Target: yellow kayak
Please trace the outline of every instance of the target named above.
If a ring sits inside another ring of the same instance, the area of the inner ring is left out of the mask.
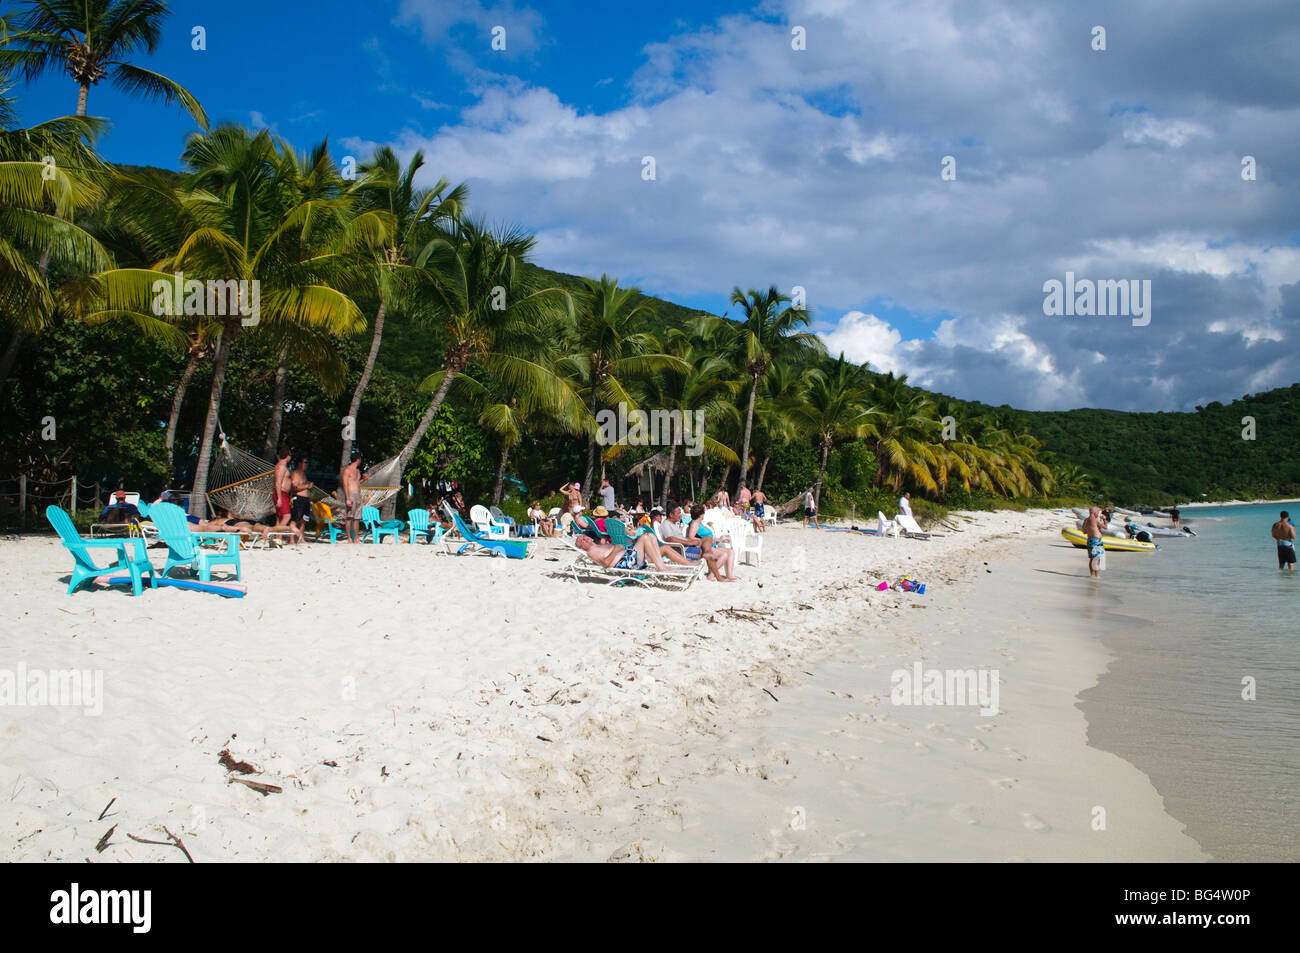
[[[1153,543],[1107,536],[1103,536],[1103,548],[1107,551],[1146,552],[1155,551],[1158,547]],[[1061,535],[1076,547],[1081,548],[1086,548],[1086,537],[1082,531],[1073,527],[1068,527],[1061,530]]]

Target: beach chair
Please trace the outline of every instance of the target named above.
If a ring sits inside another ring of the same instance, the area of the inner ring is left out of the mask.
[[[605,521],[605,527],[611,543],[627,548],[632,547],[635,537],[629,538],[626,526],[622,521],[609,516]]]
[[[498,527],[505,527],[505,531],[503,535],[520,535],[517,525],[513,518],[507,516],[496,506],[492,506],[488,508],[491,519],[491,523],[494,530]]]
[[[347,531],[335,522],[330,505],[324,502],[317,501],[312,503],[312,525],[317,531],[312,541],[319,541],[322,535],[328,534],[328,544],[334,544]]]
[[[365,532],[371,533],[371,543],[380,544],[385,536],[393,536],[395,543],[400,543],[400,532],[405,525],[402,520],[382,521],[379,508],[372,506],[364,506],[362,510],[362,522]]]
[[[428,513],[426,509],[413,509],[408,512],[408,543],[413,544],[417,537],[422,537],[429,543],[439,547],[443,552],[447,552],[445,541],[446,532],[441,523],[436,523],[430,529]]]
[[[573,524],[575,528],[574,536],[584,532],[589,532],[596,535],[602,541],[607,541],[610,537],[608,532],[602,531],[592,518],[582,514],[574,515]]]
[[[134,595],[141,595],[143,575],[148,572],[152,587],[155,572],[141,539],[84,539],[79,536],[69,515],[58,506],[52,505],[46,507],[46,517],[59,536],[63,545],[73,555],[74,564],[67,592],[71,594],[83,583],[115,571],[129,571]],[[97,566],[90,554],[90,550],[111,550],[116,557],[113,563],[104,567]]]
[[[236,580],[241,579],[239,548],[240,537],[239,533],[225,533],[191,530],[184,511],[174,504],[160,502],[151,509],[151,517],[159,535],[159,539],[166,544],[168,550],[162,574],[165,578],[173,567],[184,566],[196,571],[201,582],[211,582],[211,571],[214,566],[233,565]],[[223,544],[225,549],[211,550],[203,548],[203,543]]]
[[[509,537],[508,528],[503,524],[496,524],[487,508],[481,505],[473,505],[470,511],[470,522],[477,533],[482,536],[502,538]]]
[[[761,558],[763,539],[759,534],[754,531],[752,524],[747,518],[737,517],[729,521],[725,527],[727,534],[731,541],[732,548],[736,551],[737,559],[749,564],[749,555],[753,553],[755,560],[753,564],[757,567],[761,565]]]
[[[483,535],[467,525],[459,513],[452,511],[452,518],[457,530],[465,541],[457,551],[458,555],[468,552],[492,556],[499,555],[511,558],[528,558],[531,554],[530,541],[522,539],[508,539],[500,537]]]
[[[913,517],[907,514],[899,513],[894,519],[894,521],[900,529],[903,535],[909,538],[926,539],[930,539],[932,534],[922,530]]]
[[[694,566],[681,566],[671,563],[662,571],[651,568],[642,569],[608,568],[596,562],[578,548],[572,540],[564,540],[574,551],[576,558],[563,570],[576,581],[591,579],[603,582],[610,586],[632,583],[648,588],[656,586],[685,591],[695,581],[704,577],[708,569],[702,560]]]
[[[876,534],[881,537],[890,536],[898,536],[900,531],[899,527],[891,520],[887,519],[882,511],[878,511],[878,517]]]

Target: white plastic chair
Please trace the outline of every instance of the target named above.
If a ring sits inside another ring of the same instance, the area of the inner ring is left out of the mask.
[[[748,564],[748,556],[752,553],[756,557],[753,565],[757,566],[761,565],[761,557],[763,538],[755,532],[752,525],[748,519],[738,517],[734,517],[726,523],[725,529],[730,539],[732,548],[736,551],[738,558]]]
[[[882,537],[887,536],[897,536],[899,533],[899,527],[892,521],[887,519],[882,511],[878,511],[878,517],[877,534]]]
[[[482,535],[492,537],[504,537],[508,535],[508,528],[503,525],[495,524],[488,509],[481,505],[473,505],[470,511],[470,519],[475,531]]]

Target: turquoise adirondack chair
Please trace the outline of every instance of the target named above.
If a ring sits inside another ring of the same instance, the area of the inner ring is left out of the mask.
[[[211,570],[213,566],[233,565],[236,579],[242,579],[239,551],[240,534],[191,530],[184,511],[173,503],[159,503],[151,508],[151,518],[158,531],[159,538],[167,545],[168,551],[162,575],[167,576],[171,569],[178,566],[185,566],[197,571],[201,582],[211,582]],[[207,541],[225,542],[224,550],[204,549],[201,544]]]
[[[67,594],[73,593],[83,582],[117,571],[127,570],[130,574],[133,594],[139,596],[142,592],[142,578],[145,573],[149,573],[151,587],[155,585],[155,570],[147,556],[143,540],[139,538],[125,539],[84,539],[79,536],[69,515],[58,506],[51,505],[46,508],[46,517],[60,537],[63,544],[73,555],[74,563]],[[90,549],[114,550],[117,556],[113,563],[104,567],[98,567],[90,556]]]
[[[371,533],[371,543],[381,544],[385,535],[391,535],[396,543],[400,543],[400,531],[405,525],[401,520],[385,521],[381,520],[379,509],[373,506],[365,506],[362,510],[362,521],[366,532]]]
[[[632,542],[628,536],[625,524],[613,517],[607,517],[604,524],[611,543],[626,548],[631,548]]]
[[[426,509],[413,509],[408,512],[408,543],[414,543],[417,536],[421,536],[431,543],[436,545],[442,543],[446,531],[440,523],[436,523],[430,529],[428,513]]]

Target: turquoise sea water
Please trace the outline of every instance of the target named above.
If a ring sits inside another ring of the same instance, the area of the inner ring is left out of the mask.
[[[1184,519],[1200,534],[1195,539],[1156,540],[1162,548],[1154,554],[1108,554],[1101,589],[1113,609],[1103,641],[1118,657],[1096,687],[1082,694],[1091,744],[1126,758],[1149,775],[1169,810],[1216,860],[1300,860],[1300,571],[1279,572],[1269,529],[1283,508],[1300,524],[1300,504],[1270,504],[1183,510]],[[1255,701],[1242,699],[1246,677],[1255,680]]]

